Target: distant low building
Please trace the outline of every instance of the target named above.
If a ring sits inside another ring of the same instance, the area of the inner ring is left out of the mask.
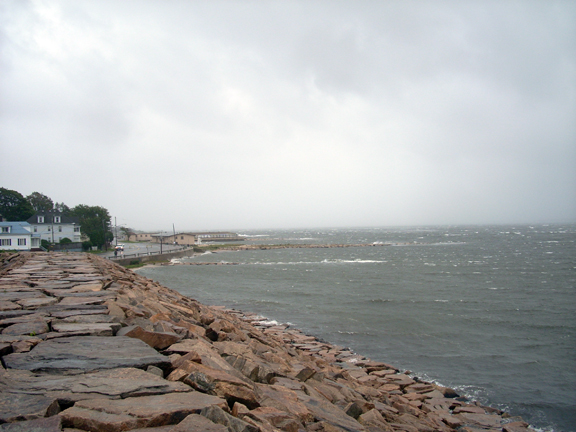
[[[143,241],[151,241],[153,240],[152,236],[157,235],[154,233],[130,233],[127,237],[126,241],[134,241],[138,242]]]
[[[183,246],[191,246],[196,244],[196,236],[192,234],[188,233],[178,233],[176,234],[157,234],[153,235],[153,242],[158,243],[171,244],[175,244]]]
[[[237,241],[241,241],[245,240],[245,237],[232,232],[201,232],[197,233],[190,233],[196,237],[198,244],[202,242],[220,242]]]
[[[30,224],[32,233],[40,236],[41,239],[53,243],[58,243],[64,238],[69,238],[73,243],[81,242],[81,228],[79,222],[79,218],[75,217],[65,216],[61,213],[57,212],[43,212],[35,214],[26,221]]]
[[[218,242],[237,241],[241,241],[245,239],[244,237],[232,232],[190,232],[184,233],[170,234],[166,233],[150,234],[151,241],[155,243],[186,245],[190,246],[204,242]]]
[[[17,221],[15,222],[0,222],[0,250],[7,250],[28,251],[33,249],[40,248],[40,236],[32,233],[31,225],[25,221]]]

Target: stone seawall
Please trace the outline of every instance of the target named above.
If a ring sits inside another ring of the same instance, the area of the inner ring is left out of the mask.
[[[459,397],[453,390],[422,381],[387,364],[373,361],[341,347],[334,346],[283,325],[270,325],[260,317],[238,311],[206,306],[111,262],[89,254],[43,253],[0,255],[0,357],[0,431],[113,431],[182,432],[186,431],[243,432],[431,431],[496,431],[521,432],[530,430],[522,420]]]
[[[122,258],[112,258],[113,262],[122,266],[126,266],[134,262],[145,263],[157,261],[170,260],[174,258],[190,257],[196,254],[192,248],[187,249],[174,252],[168,252],[160,254],[148,255],[144,255],[132,257]]]

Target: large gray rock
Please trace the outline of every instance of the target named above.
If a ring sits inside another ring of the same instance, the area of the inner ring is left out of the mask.
[[[155,427],[173,424],[177,424],[191,414],[197,414],[207,407],[214,406],[226,408],[226,402],[220,398],[195,392],[187,393],[172,393],[164,395],[136,397],[119,400],[95,399],[77,402],[74,406],[60,413],[62,417],[64,426],[99,432],[106,432],[123,431],[146,427]]]
[[[40,319],[45,319],[49,314],[34,313],[32,314],[24,315],[10,318],[0,319],[0,327],[6,327],[15,324],[23,323]]]
[[[53,297],[42,296],[44,297],[40,297],[26,298],[15,302],[20,305],[25,309],[35,309],[41,307],[50,306],[58,303],[58,299]]]
[[[47,333],[49,329],[47,321],[43,319],[37,319],[20,323],[14,324],[2,330],[2,334],[7,335],[29,335],[33,336],[35,335]]]
[[[65,375],[41,374],[23,370],[12,369],[0,371],[0,397],[8,399],[11,392],[16,393],[39,394],[52,399],[70,402],[101,397],[112,399],[116,399],[139,396],[156,395],[177,392],[182,393],[192,391],[190,387],[180,382],[170,382],[156,375],[134,368],[121,368],[74,375]]]
[[[25,315],[35,314],[35,310],[3,310],[5,311],[0,311],[0,320],[3,320],[18,317]]]
[[[7,311],[14,310],[18,310],[22,308],[20,305],[15,304],[10,301],[8,301],[0,300],[0,311]]]
[[[37,345],[34,349],[27,353],[15,353],[2,357],[7,368],[46,372],[51,373],[80,373],[97,370],[127,367],[145,368],[150,365],[166,368],[170,365],[168,358],[158,353],[152,348],[138,339],[123,337],[73,336],[75,337],[48,340]]]
[[[58,416],[51,416],[53,417],[34,419],[36,420],[21,421],[13,423],[7,423],[0,425],[0,431],[5,432],[58,432],[62,430],[61,425],[61,418]]]
[[[35,419],[52,415],[57,414],[60,409],[56,399],[36,394],[12,393],[3,393],[0,396],[0,422],[11,422]]]

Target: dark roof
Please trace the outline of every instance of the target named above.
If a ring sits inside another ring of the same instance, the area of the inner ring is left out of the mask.
[[[53,221],[53,217],[60,216],[61,220],[60,224],[79,224],[79,217],[66,216],[59,212],[39,212],[27,219],[27,222],[33,225],[45,224],[46,225],[59,224]],[[44,222],[39,224],[38,220],[38,216],[44,216]]]

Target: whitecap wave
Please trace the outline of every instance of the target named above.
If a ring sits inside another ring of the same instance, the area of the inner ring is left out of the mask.
[[[385,263],[388,261],[384,260],[370,260],[356,259],[352,260],[340,259],[326,259],[320,262],[323,263],[333,264],[346,263]]]
[[[243,264],[272,266],[277,265],[307,265],[330,264],[361,264],[382,263],[386,263],[386,260],[370,260],[356,259],[352,260],[340,259],[325,259],[321,261],[306,261],[284,262],[267,262],[257,261],[249,263],[245,263]]]
[[[262,321],[257,321],[258,324],[261,325],[269,327],[274,326],[280,325],[280,323],[278,321],[274,320],[260,320]]]

